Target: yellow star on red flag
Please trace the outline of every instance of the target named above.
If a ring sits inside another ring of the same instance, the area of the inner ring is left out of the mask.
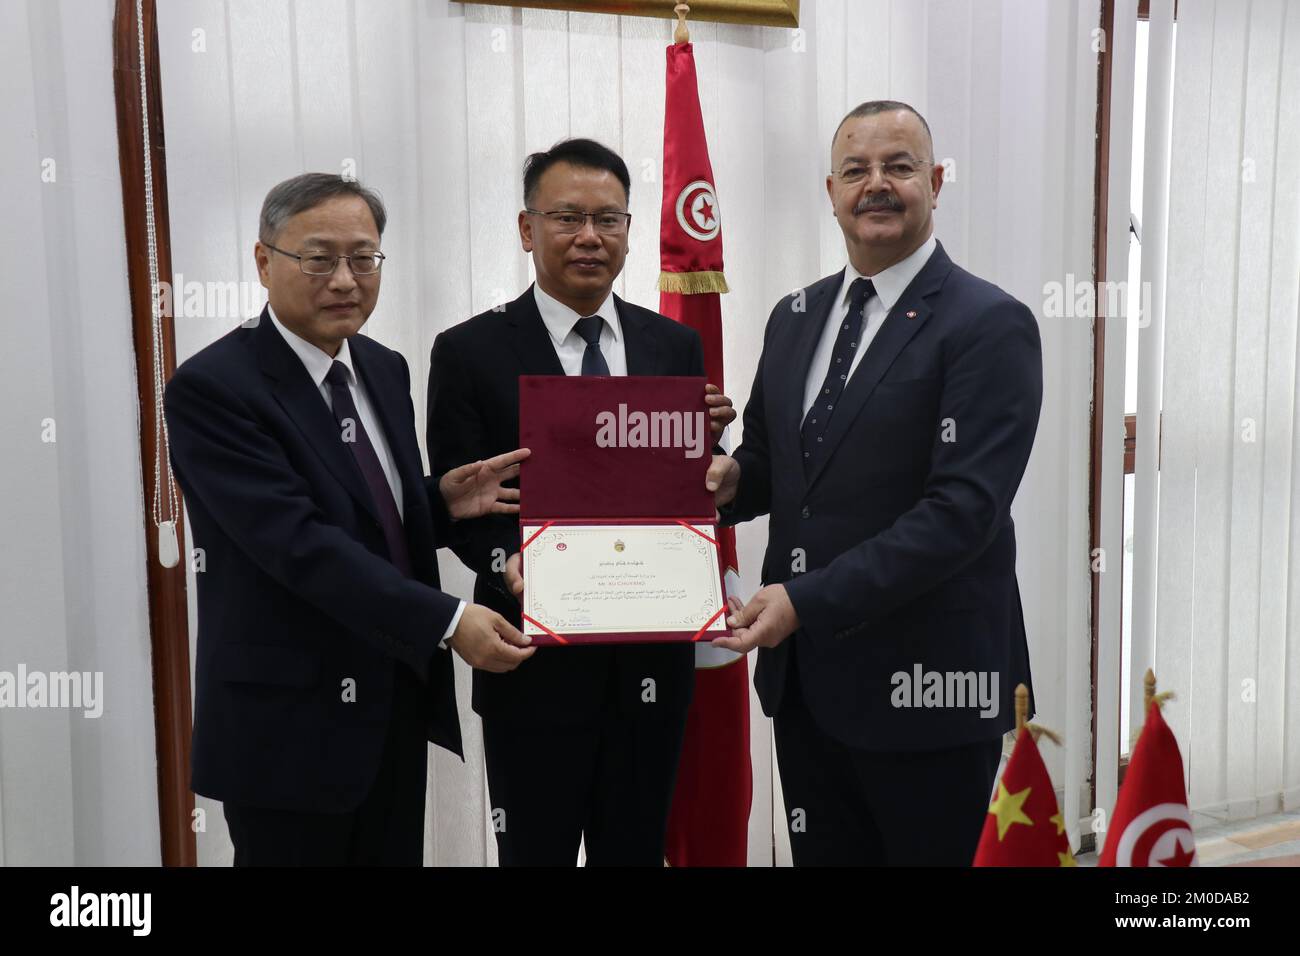
[[[1064,817],[1059,808],[1049,774],[1030,731],[1022,727],[986,815],[984,828],[974,861],[975,866],[1036,866],[1056,868],[1075,865],[1065,828]]]
[[[1017,823],[1033,826],[1033,821],[1023,812],[1022,808],[1032,790],[1028,787],[1016,793],[1008,792],[1004,781],[999,781],[998,792],[989,809],[989,813],[996,817],[999,841],[1003,840],[1012,825]]]

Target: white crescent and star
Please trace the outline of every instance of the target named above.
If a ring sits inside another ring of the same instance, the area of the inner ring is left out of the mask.
[[[1188,807],[1178,803],[1164,803],[1149,808],[1130,820],[1120,835],[1115,861],[1117,866],[1149,867],[1192,866],[1197,864],[1195,844]]]
[[[710,241],[717,236],[720,229],[720,218],[717,206],[717,200],[712,184],[705,180],[695,180],[684,187],[679,194],[676,203],[676,214],[680,227],[690,236],[702,242]]]

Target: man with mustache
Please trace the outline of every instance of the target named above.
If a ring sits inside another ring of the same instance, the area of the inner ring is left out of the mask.
[[[421,864],[428,743],[462,753],[451,649],[476,668],[508,671],[535,653],[524,636],[498,613],[440,591],[436,550],[456,519],[518,512],[518,493],[500,485],[517,474],[525,449],[467,464],[427,487],[420,460],[406,361],[360,331],[377,303],[384,255],[379,249],[387,215],[377,193],[337,175],[310,172],[279,183],[265,197],[253,256],[269,301],[258,320],[235,329],[182,363],[168,384],[164,402],[172,459],[204,567],[199,574],[192,788],[223,803],[237,865]]]
[[[574,865],[583,838],[589,865],[661,865],[670,803],[694,680],[694,647],[678,645],[544,647],[510,674],[474,674],[473,707],[482,718],[487,774],[501,865]],[[510,449],[519,442],[519,375],[704,375],[702,344],[696,331],[621,299],[611,291],[628,249],[630,175],[622,158],[592,140],[575,138],[528,157],[523,168],[523,209],[517,218],[521,245],[532,257],[537,282],[503,309],[489,310],[438,335],[432,350],[428,400],[428,449],[434,474]],[[476,574],[475,600],[520,623],[519,523],[506,516],[488,515],[465,523],[455,551]],[[714,438],[735,416],[730,400],[708,385],[706,395]]]
[[[1029,680],[1028,655],[1015,569],[1016,545],[1010,507],[1030,454],[1042,399],[1041,347],[1036,318],[1025,305],[954,264],[933,235],[932,213],[944,181],[925,120],[906,103],[873,100],[847,114],[834,135],[826,191],[846,241],[847,267],[780,301],[772,312],[744,421],[743,442],[732,458],[715,459],[709,478],[726,523],[771,515],[762,589],[729,619],[735,635],[713,642],[743,652],[760,647],[755,682],[764,710],[772,718],[795,864],[970,865],[979,842],[1005,732],[1014,726],[1013,689]],[[997,688],[991,702],[981,701],[975,687]],[[917,675],[932,675],[924,688],[910,686]]]

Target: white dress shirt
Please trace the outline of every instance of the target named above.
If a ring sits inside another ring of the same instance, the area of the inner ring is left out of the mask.
[[[550,296],[536,282],[533,288],[538,309],[566,376],[581,375],[582,360],[588,344],[575,329],[576,323],[584,316]],[[625,344],[612,291],[594,314],[604,318],[599,344],[611,376],[627,376]]]
[[[331,387],[325,379],[335,361],[342,363],[347,369],[348,386],[365,432],[375,452],[392,493],[399,516],[404,519],[404,502],[402,485],[390,447],[364,386],[352,362],[348,341],[344,339],[336,356],[332,357],[282,324],[268,303],[267,311],[275,327],[300,360],[332,413]],[[457,626],[467,603],[462,599],[439,645],[443,648]]]
[[[862,331],[853,353],[848,375],[850,380],[890,311],[935,250],[937,243],[932,233],[920,247],[907,257],[873,276],[864,276],[872,280],[875,292],[866,302]],[[837,335],[848,314],[851,286],[856,279],[863,277],[849,261],[846,266],[838,295],[831,309],[810,365],[806,382],[801,420],[806,416],[828,374]]]

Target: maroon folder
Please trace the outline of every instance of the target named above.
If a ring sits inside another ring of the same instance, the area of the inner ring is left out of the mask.
[[[704,486],[713,448],[703,377],[520,376],[520,445],[533,453],[521,466],[520,524],[524,569],[540,566],[543,557],[554,567],[556,556],[527,553],[531,547],[563,552],[581,534],[589,535],[581,553],[609,545],[609,564],[624,563],[623,543],[612,529],[607,541],[603,529],[661,527],[639,542],[663,541],[664,552],[647,556],[649,565],[661,569],[680,563],[666,554],[680,555],[682,567],[707,568],[718,584],[690,588],[689,608],[680,597],[673,607],[680,612],[643,629],[638,621],[620,621],[616,630],[592,630],[599,625],[575,626],[572,618],[548,620],[529,591],[529,572],[525,570],[525,629],[536,644],[687,642],[726,636],[724,591],[713,496]],[[574,587],[595,586],[592,578],[574,580]],[[603,615],[607,620],[610,603],[606,594]],[[579,525],[602,530],[584,532]]]

